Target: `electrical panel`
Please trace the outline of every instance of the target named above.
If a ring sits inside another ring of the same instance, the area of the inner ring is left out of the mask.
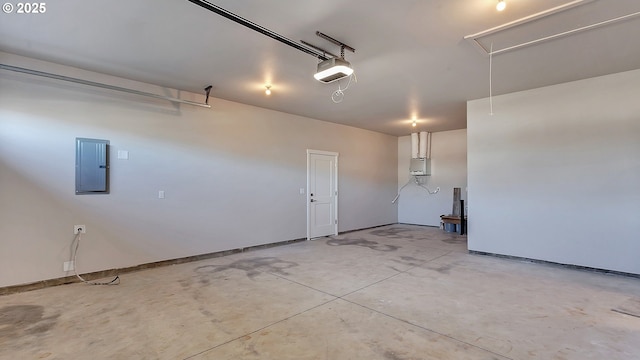
[[[76,160],[75,167],[76,171],[75,188],[76,194],[104,194],[109,193],[109,183],[108,179],[109,175],[109,140],[81,138],[76,138]]]

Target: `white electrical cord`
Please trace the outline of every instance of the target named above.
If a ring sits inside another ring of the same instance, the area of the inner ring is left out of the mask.
[[[344,97],[344,91],[346,91],[349,87],[351,83],[352,77],[354,81],[354,83],[357,83],[357,77],[355,76],[355,72],[349,76],[349,80],[347,85],[343,90],[341,87],[339,82],[338,84],[339,86],[337,90],[332,93],[331,98],[334,103],[339,103],[343,101]]]
[[[74,271],[76,277],[84,283],[91,285],[118,285],[120,282],[119,276],[115,275],[117,276],[109,282],[91,282],[86,280],[79,275],[76,268],[77,262],[77,255],[80,242],[81,238],[81,228],[77,233],[72,244],[75,243],[75,246],[72,259],[73,263]]]
[[[440,190],[440,189],[438,186],[435,191],[432,192],[430,189],[425,186],[421,184],[419,184],[417,185],[425,189],[430,195],[437,194]]]
[[[425,189],[431,195],[438,193],[440,190],[440,189],[438,186],[434,192],[433,192],[427,187],[423,185],[418,181],[417,176],[414,176],[414,181],[416,185]]]
[[[431,195],[437,194],[440,190],[440,187],[437,187],[435,191],[432,192],[429,188],[423,185],[418,181],[417,176],[413,176],[413,182],[418,186],[426,190]],[[399,197],[402,190],[408,185],[412,182],[411,179],[408,182],[399,189],[397,194],[395,198],[392,200],[392,204],[395,204]]]
[[[395,198],[392,200],[392,204],[395,204],[399,197],[401,192],[405,187],[411,183],[411,180],[410,180],[399,189],[397,194]]]

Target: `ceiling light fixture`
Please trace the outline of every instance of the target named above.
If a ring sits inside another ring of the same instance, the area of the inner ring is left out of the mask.
[[[266,91],[265,89],[265,94],[268,95],[272,94],[271,93],[271,85],[265,85]]]
[[[499,11],[503,11],[506,7],[506,5],[505,0],[499,0],[496,6],[496,10]]]
[[[412,125],[412,127],[416,127],[417,125],[416,120],[413,120]]]
[[[317,67],[317,71],[314,75],[314,78],[319,81],[326,83],[329,83],[351,75],[353,71],[349,62],[348,62],[342,58],[332,58],[318,63]]]

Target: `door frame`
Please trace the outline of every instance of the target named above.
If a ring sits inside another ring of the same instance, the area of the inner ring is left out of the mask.
[[[311,240],[310,233],[311,224],[310,217],[311,213],[310,208],[310,158],[312,154],[334,156],[335,159],[334,170],[335,195],[334,200],[335,219],[334,224],[334,231],[333,235],[338,235],[338,198],[339,194],[338,189],[338,167],[339,153],[335,152],[319,150],[308,149],[306,150],[307,158],[307,172],[306,179],[307,177],[306,188],[306,205],[307,213],[306,217],[307,227],[307,240]]]

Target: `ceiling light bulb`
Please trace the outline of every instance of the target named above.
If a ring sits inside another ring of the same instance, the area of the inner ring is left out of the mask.
[[[497,11],[503,11],[506,7],[506,5],[505,0],[499,0],[497,5],[496,6]]]
[[[416,121],[414,120],[412,124],[412,127],[416,127],[417,125]]]
[[[270,91],[271,86],[269,85],[264,86],[266,87],[265,93],[266,95],[270,95],[271,93],[271,89]]]

